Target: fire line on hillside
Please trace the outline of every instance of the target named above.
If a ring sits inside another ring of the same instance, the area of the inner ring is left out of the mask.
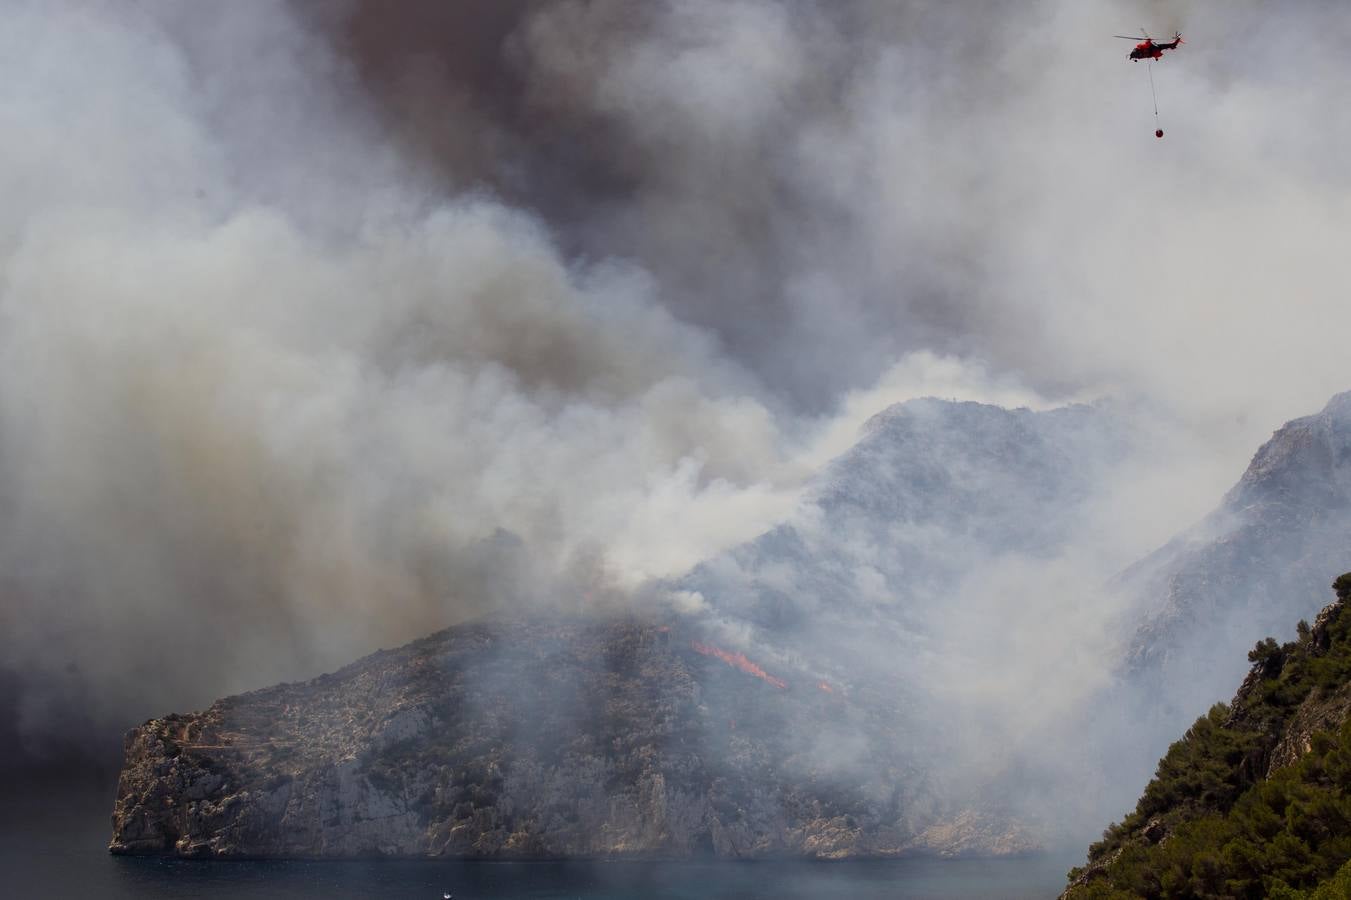
[[[694,651],[702,655],[717,658],[738,669],[763,680],[780,689],[787,689],[788,685],[786,681],[769,674],[762,668],[750,660],[742,653],[732,653],[713,646],[696,641],[692,641],[691,646]]]

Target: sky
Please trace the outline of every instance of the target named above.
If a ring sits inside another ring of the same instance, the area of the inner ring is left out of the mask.
[[[624,608],[635,590],[759,534],[797,509],[805,483],[886,405],[926,394],[1036,407],[1110,399],[1155,448],[1126,483],[1103,487],[1118,504],[1111,559],[1145,552],[1211,509],[1270,431],[1345,389],[1348,187],[1351,20],[1335,2],[989,2],[729,0],[399,3],[352,0],[203,4],[15,1],[0,35],[0,193],[0,734],[27,759],[236,691],[302,678],[476,615]],[[1163,138],[1157,140],[1148,65],[1128,63],[1125,35],[1142,26],[1189,42],[1152,68]]]

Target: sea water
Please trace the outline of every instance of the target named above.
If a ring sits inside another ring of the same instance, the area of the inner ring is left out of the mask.
[[[910,898],[917,900],[1013,900],[1055,897],[1064,886],[1066,870],[1080,860],[1082,854],[1062,853],[996,860],[919,859],[833,862],[777,861],[603,862],[327,861],[198,861],[110,856],[107,852],[111,799],[99,797],[97,805],[55,794],[46,801],[29,796],[19,805],[6,804],[0,843],[0,896],[32,898],[252,898],[296,900],[315,898],[442,898],[449,893],[457,900],[580,900],[745,898],[871,900]]]

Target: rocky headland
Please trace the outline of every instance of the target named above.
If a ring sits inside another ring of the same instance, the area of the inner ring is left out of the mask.
[[[895,725],[906,718],[890,706],[889,691],[832,684],[799,671],[771,671],[676,624],[555,622],[464,625],[362,660],[331,675],[221,700],[201,713],[153,719],[129,733],[113,823],[112,852],[200,857],[477,857],[481,858],[767,856],[836,858],[924,853],[1020,853],[1036,848],[1036,838],[979,809],[946,807],[905,749],[913,744]]]

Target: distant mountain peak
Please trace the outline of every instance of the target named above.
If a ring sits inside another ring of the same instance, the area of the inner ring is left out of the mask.
[[[1232,507],[1277,500],[1345,504],[1351,496],[1351,392],[1344,392],[1333,397],[1320,412],[1287,422],[1258,450],[1245,473],[1226,499],[1226,505]]]
[[[1240,652],[1260,636],[1282,633],[1292,621],[1315,614],[1325,582],[1351,564],[1351,391],[1334,396],[1319,412],[1286,422],[1255,454],[1248,468],[1212,514],[1122,575],[1121,584],[1148,604],[1143,622],[1132,643],[1129,666],[1133,676],[1173,685],[1168,694],[1179,716],[1220,698],[1225,685],[1239,675]]]

